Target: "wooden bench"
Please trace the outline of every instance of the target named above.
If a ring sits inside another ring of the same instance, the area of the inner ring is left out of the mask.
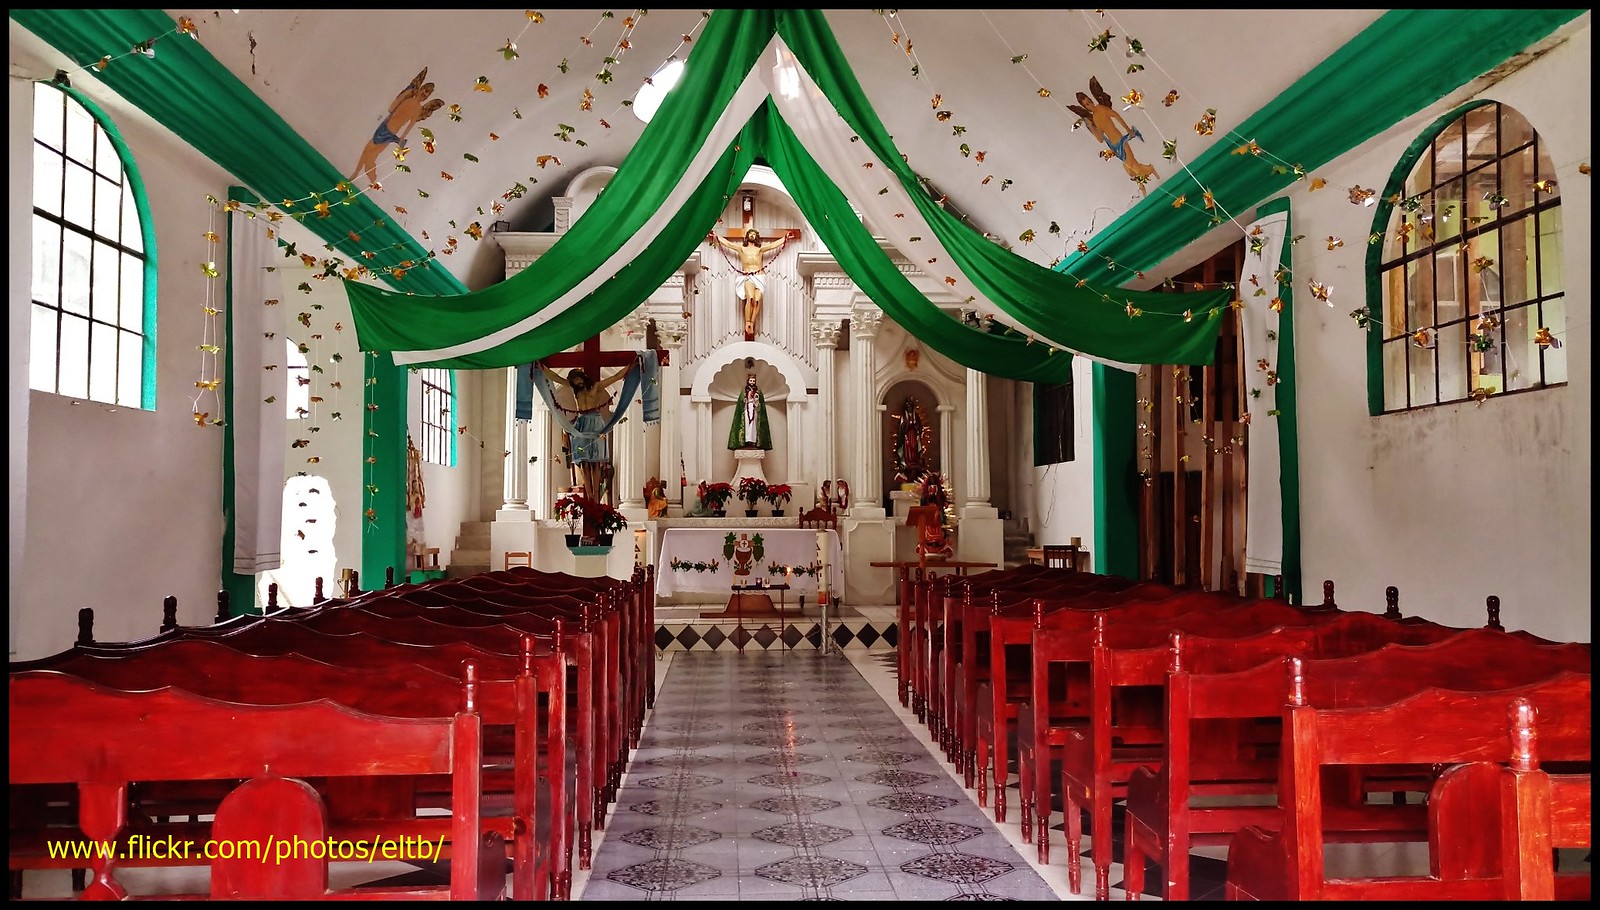
[[[1042,695],[1034,676],[1035,661],[1033,645],[1038,628],[1045,626],[1052,630],[1043,636],[1050,641],[1073,642],[1074,652],[1086,658],[1093,617],[1101,611],[1127,616],[1130,621],[1164,621],[1193,610],[1215,611],[1240,602],[1237,597],[1199,592],[1174,593],[1172,589],[1159,585],[1047,601],[1036,598],[1020,607],[988,616],[988,677],[966,685],[973,691],[973,712],[980,783],[992,760],[995,821],[1005,823],[1010,754],[1009,741],[1015,732],[1018,751],[1021,822],[1023,842],[1034,842],[1033,776],[1028,763],[1032,758],[1031,747],[1040,734],[1026,735],[1022,732],[1023,707]],[[1056,703],[1071,712],[1082,713],[1086,672],[1075,679],[1061,679],[1055,689]],[[981,632],[980,616],[967,617],[973,628],[962,633],[974,637]],[[977,638],[969,637],[968,641],[975,649]],[[1051,683],[1043,682],[1047,694]]]
[[[1561,873],[1547,859],[1558,848],[1592,849],[1592,775],[1588,773],[1551,773],[1541,770],[1533,705],[1518,699],[1511,707],[1511,754],[1508,766],[1494,768],[1500,778],[1501,846],[1501,872],[1506,878],[1502,896],[1509,900],[1592,900],[1592,876],[1584,873]],[[1469,815],[1458,819],[1442,813],[1437,825],[1441,832],[1474,830],[1474,819]],[[1459,801],[1448,805],[1463,806]]]
[[[483,831],[481,811],[483,748],[475,669],[467,668],[460,709],[451,717],[401,718],[365,714],[325,700],[282,706],[262,706],[214,700],[173,689],[138,692],[119,691],[52,671],[13,673],[9,680],[9,780],[12,785],[76,785],[79,797],[75,824],[91,843],[115,843],[127,835],[129,786],[135,780],[245,780],[218,806],[210,837],[238,845],[327,841],[326,806],[304,778],[449,775],[455,797],[448,835],[453,850],[449,885],[329,889],[328,858],[300,857],[269,864],[259,854],[211,861],[210,890],[205,894],[160,896],[222,899],[299,900],[334,898],[499,900],[505,895],[505,844],[499,833]],[[119,859],[94,850],[84,898],[121,899],[129,895],[116,875]]]
[[[576,796],[565,799],[575,808],[580,864],[587,860],[596,805],[603,805],[597,796],[604,771],[597,743],[600,726],[596,721],[595,705],[605,703],[596,690],[605,681],[594,655],[593,633],[553,620],[547,624],[525,620],[513,627],[493,617],[473,616],[468,625],[439,622],[446,614],[417,615],[426,608],[400,603],[401,612],[413,614],[388,617],[368,611],[365,606],[391,602],[378,597],[361,600],[362,608],[330,606],[294,611],[286,618],[257,619],[250,623],[176,630],[140,644],[104,647],[106,654],[154,649],[179,638],[210,639],[283,653],[296,651],[307,632],[337,634],[364,633],[378,639],[424,650],[440,646],[470,646],[487,651],[514,665],[526,636],[547,637],[562,629],[561,650],[568,658],[572,751],[576,758]],[[557,859],[554,889],[557,894],[570,886],[569,841],[562,843]],[[344,659],[319,647],[317,657]]]
[[[479,712],[486,731],[484,787],[480,802],[485,828],[500,833],[512,850],[515,893],[524,897],[546,895],[568,870],[571,839],[564,662],[559,640],[541,652],[530,635],[518,660],[496,668],[503,678],[480,674],[477,684]],[[168,687],[227,702],[258,705],[291,704],[325,698],[358,711],[396,717],[429,717],[447,713],[460,698],[459,663],[446,673],[391,657],[378,666],[359,668],[312,659],[297,653],[261,656],[235,650],[216,640],[190,639],[152,648],[99,654],[75,652],[31,664],[125,691]],[[331,779],[314,783],[327,800],[335,836],[348,839],[384,835],[443,836],[447,818],[415,816],[429,809],[453,810],[454,793],[437,785],[444,779],[388,777],[376,784],[366,780]],[[137,783],[132,806],[154,826],[166,816],[196,817],[213,814],[229,787],[154,781]],[[11,854],[12,870],[50,866],[38,843],[32,855],[20,848],[14,829]],[[347,655],[371,654],[387,644],[368,639],[341,643]],[[542,761],[544,797],[540,799]]]
[[[1466,762],[1505,762],[1508,751],[1507,720],[1514,703],[1522,699],[1540,713],[1540,752],[1550,761],[1589,763],[1592,755],[1592,676],[1567,671],[1533,684],[1488,691],[1423,690],[1392,703],[1357,707],[1316,707],[1307,698],[1308,677],[1297,659],[1290,659],[1278,799],[1280,820],[1273,830],[1247,825],[1230,841],[1226,895],[1228,899],[1287,900],[1473,900],[1494,898],[1502,886],[1484,871],[1500,863],[1497,822],[1482,827],[1488,836],[1452,836],[1435,825],[1437,818],[1480,817],[1494,805],[1481,795],[1456,793],[1470,808],[1442,809],[1443,794],[1436,792],[1427,806],[1386,807],[1393,810],[1424,809],[1422,831],[1371,821],[1373,806],[1350,806],[1323,790],[1325,772],[1340,780],[1350,769],[1397,764],[1449,766]],[[1430,844],[1431,875],[1328,877],[1323,852],[1329,831],[1356,831],[1368,842],[1424,839]],[[1329,817],[1343,811],[1345,819]]]
[[[1153,590],[1121,577],[1070,573],[1048,576],[1049,580],[1024,588],[992,587],[988,596],[974,602],[972,585],[960,587],[960,599],[946,595],[935,599],[934,627],[942,632],[931,654],[930,691],[939,707],[939,730],[945,751],[964,777],[967,787],[975,788],[976,733],[974,713],[977,679],[985,678],[988,662],[986,618],[998,609],[1019,608],[1035,599],[1064,600],[1099,593],[1117,593],[1137,587],[1142,591]]]
[[[1533,667],[1578,668],[1588,665],[1587,646],[1544,647],[1499,631],[1455,629],[1424,622],[1397,623],[1374,614],[1348,613],[1303,630],[1274,630],[1254,637],[1224,640],[1180,632],[1166,649],[1165,738],[1158,761],[1128,777],[1124,830],[1125,872],[1131,882],[1142,882],[1147,858],[1163,871],[1168,900],[1188,900],[1188,855],[1192,844],[1225,845],[1236,831],[1249,824],[1272,825],[1277,809],[1237,799],[1276,793],[1284,679],[1283,659],[1293,654],[1315,669],[1312,697],[1354,704],[1361,698],[1363,676],[1382,680],[1366,699],[1384,701],[1408,688],[1448,683],[1467,688],[1528,680]],[[1414,770],[1373,768],[1344,797],[1347,803],[1360,801],[1373,791],[1425,789],[1431,775]],[[1211,804],[1218,795],[1232,798],[1229,805]],[[1318,653],[1344,656],[1340,659],[1311,659]],[[1469,668],[1482,664],[1496,667],[1479,673]]]

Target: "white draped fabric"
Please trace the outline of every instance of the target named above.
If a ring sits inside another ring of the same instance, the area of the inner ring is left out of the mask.
[[[1264,359],[1272,371],[1278,369],[1280,314],[1270,306],[1261,304],[1285,293],[1276,278],[1288,228],[1289,212],[1269,214],[1245,229],[1248,237],[1259,229],[1264,240],[1260,252],[1247,255],[1239,288],[1254,288],[1257,281],[1266,294],[1260,297],[1245,297],[1247,305],[1241,310],[1243,355],[1247,367],[1248,387],[1261,393],[1246,395],[1249,416],[1248,487],[1246,514],[1245,571],[1271,576],[1282,574],[1283,546],[1283,504],[1279,417],[1270,413],[1277,409],[1277,385],[1268,383],[1267,373],[1255,365]]]
[[[234,223],[239,214],[230,215],[229,308],[232,325],[232,403],[229,416],[234,434],[234,546],[231,569],[235,574],[252,575],[279,567],[284,485],[287,381],[283,328],[276,315],[280,309],[264,305],[264,301],[282,297],[283,281],[280,272],[268,270],[282,260],[274,241],[251,222]]]

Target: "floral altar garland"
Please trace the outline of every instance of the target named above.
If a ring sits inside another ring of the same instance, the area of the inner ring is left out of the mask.
[[[674,558],[669,564],[671,570],[682,572],[693,572],[717,571],[720,566],[720,562],[716,560],[707,561],[697,561],[693,562]]]

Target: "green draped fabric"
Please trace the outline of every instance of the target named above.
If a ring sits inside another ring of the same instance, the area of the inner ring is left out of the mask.
[[[965,366],[1017,380],[1058,381],[1071,358],[1019,335],[998,335],[969,326],[941,310],[912,286],[860,226],[833,181],[816,166],[768,103],[760,109],[665,228],[637,241],[643,247],[616,275],[574,304],[568,299],[551,319],[479,351],[444,351],[501,332],[563,300],[633,238],[691,171],[691,162],[775,33],[781,35],[850,125],[889,166],[965,273],[1014,319],[1043,335],[1071,341],[1073,349],[1115,362],[1209,363],[1226,291],[1186,296],[1112,290],[1113,302],[1104,299],[1105,292],[1026,260],[992,243],[939,207],[904,164],[860,90],[818,11],[723,11],[714,13],[681,79],[595,204],[539,260],[505,282],[472,294],[430,298],[353,284],[347,286],[364,349],[429,353],[428,364],[462,368],[484,368],[523,363],[566,349],[615,323],[678,269],[711,228],[755,159],[771,163],[823,241],[876,303],[926,344]],[[1129,306],[1145,316],[1129,317]],[[1177,315],[1192,309],[1193,320]]]
[[[1354,39],[1328,57],[1288,89],[1217,141],[1183,171],[1159,182],[1159,188],[1089,241],[1089,251],[1068,256],[1057,268],[1075,276],[1103,272],[1105,259],[1117,261],[1124,275],[1152,268],[1213,228],[1209,213],[1191,204],[1175,212],[1170,203],[1180,194],[1196,201],[1207,188],[1230,212],[1243,212],[1296,182],[1294,173],[1276,173],[1263,159],[1232,154],[1235,149],[1251,138],[1278,160],[1311,169],[1321,167],[1510,58],[1587,10],[1583,9],[1507,9],[1480,10],[1422,9],[1389,10]]]

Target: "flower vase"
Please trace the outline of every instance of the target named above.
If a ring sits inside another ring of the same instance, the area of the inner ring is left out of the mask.
[[[726,513],[724,508],[713,508],[711,511],[711,516],[718,518],[725,517]]]
[[[772,511],[773,517],[783,517],[784,513],[784,509],[775,507]]]
[[[751,518],[757,517],[758,514],[758,510],[754,508],[749,508],[745,510],[745,516]]]
[[[609,547],[613,545],[613,533],[603,532],[596,534],[596,546]]]
[[[565,544],[569,549],[577,547],[581,545],[581,534],[565,534]]]

